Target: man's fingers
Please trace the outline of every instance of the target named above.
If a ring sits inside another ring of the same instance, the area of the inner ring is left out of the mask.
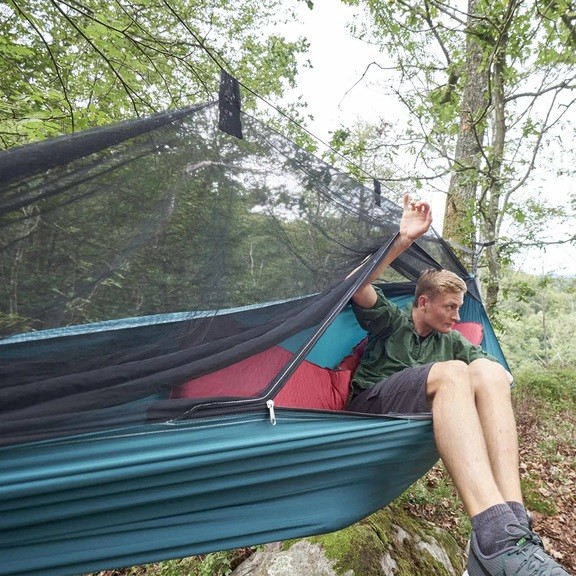
[[[408,193],[405,193],[404,196],[404,211],[409,211],[410,209],[410,198]]]
[[[414,211],[419,212],[426,214],[430,212],[430,206],[428,202],[422,201],[411,201],[409,194],[405,193],[404,196],[404,212],[410,212]]]
[[[411,209],[415,211],[419,211],[425,213],[429,211],[430,210],[430,206],[427,202],[421,201],[417,201],[419,202],[415,202],[411,203]]]

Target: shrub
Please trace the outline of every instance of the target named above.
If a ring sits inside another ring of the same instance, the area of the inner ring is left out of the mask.
[[[549,407],[552,411],[565,410],[571,411],[576,409],[576,370],[566,369],[553,369],[545,370],[525,370],[515,375],[516,384],[513,395],[520,400],[539,401]]]

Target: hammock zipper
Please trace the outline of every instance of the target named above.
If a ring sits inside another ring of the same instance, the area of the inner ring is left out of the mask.
[[[272,400],[268,400],[266,404],[269,411],[270,419],[270,421],[272,425],[276,425],[276,418],[274,408],[274,401]]]

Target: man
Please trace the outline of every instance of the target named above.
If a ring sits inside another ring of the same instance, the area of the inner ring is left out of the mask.
[[[385,414],[432,412],[435,440],[440,455],[461,497],[472,524],[472,535],[466,576],[568,576],[567,572],[544,552],[541,539],[533,532],[523,503],[520,483],[517,432],[511,403],[509,374],[496,360],[468,342],[451,327],[458,319],[467,285],[457,276],[449,271],[424,271],[417,284],[414,303],[410,313],[402,312],[371,284],[391,262],[429,229],[432,222],[430,206],[424,202],[413,202],[406,194],[399,234],[381,265],[352,297],[353,307],[360,324],[369,334],[368,344],[353,380],[353,391],[348,406],[351,411]]]

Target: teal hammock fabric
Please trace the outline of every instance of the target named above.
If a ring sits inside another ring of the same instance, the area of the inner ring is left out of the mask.
[[[275,426],[266,413],[237,415],[128,429],[117,433],[102,433],[0,450],[0,540],[2,544],[1,575],[71,576],[107,568],[126,566],[332,531],[349,525],[388,504],[428,470],[438,460],[429,419],[415,420],[277,409]]]
[[[29,144],[0,154],[0,270],[10,271],[0,286],[0,576],[68,576],[326,532],[347,526],[391,502],[437,461],[430,418],[389,418],[323,410],[315,402],[282,405],[280,400],[302,368],[322,371],[330,386],[341,361],[364,336],[347,304],[357,287],[372,274],[396,236],[402,209],[394,202],[368,188],[246,114],[223,119],[215,102]],[[393,262],[386,281],[386,296],[403,304],[410,301],[417,277],[426,268],[445,268],[459,275],[469,286],[461,320],[484,324],[483,348],[506,364],[482,305],[478,286],[448,245],[433,229]],[[221,119],[240,123],[242,139],[236,130],[220,130]],[[320,386],[315,377],[303,381],[313,396]],[[275,401],[277,423],[273,426],[266,406]],[[343,404],[350,387],[345,383]]]
[[[1,576],[74,576],[80,574],[333,531],[349,525],[390,503],[434,465],[438,458],[429,415],[413,418],[381,417],[329,411],[275,408],[276,425],[262,401],[246,411],[230,412],[224,414],[198,415],[191,419],[174,418],[153,423],[147,410],[158,402],[154,396],[124,406],[91,411],[70,420],[71,429],[79,429],[78,419],[89,431],[90,421],[110,423],[106,431],[66,435],[61,431],[55,438],[0,447],[0,541],[2,545]],[[331,323],[306,358],[320,366],[333,366],[363,335],[348,305]],[[9,349],[14,357],[28,350],[32,341],[53,356],[61,343],[74,343],[75,329],[61,329],[6,341],[4,361]],[[461,319],[481,321],[484,331],[483,347],[501,358],[500,348],[479,301],[466,297]],[[315,329],[307,329],[282,342],[284,350],[296,352],[309,340]],[[152,319],[125,321],[128,337],[138,340],[136,329],[146,329]],[[80,327],[79,334],[95,334],[99,342],[110,327],[106,324]],[[173,332],[183,316],[155,318],[161,325],[167,320]],[[400,306],[410,302],[410,295],[391,296]],[[122,412],[121,425],[113,426],[115,410]],[[122,333],[122,322],[113,326]]]

